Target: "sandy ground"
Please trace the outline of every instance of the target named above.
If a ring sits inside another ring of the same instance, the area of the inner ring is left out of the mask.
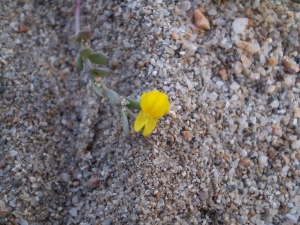
[[[81,29],[92,29],[91,47],[108,55],[110,59],[108,66],[112,72],[104,81],[121,95],[137,98],[144,92],[156,89],[168,94],[172,112],[161,119],[154,133],[146,138],[134,132],[130,121],[130,136],[125,138],[122,133],[119,109],[109,105],[106,99],[100,99],[92,92],[88,75],[77,71],[74,65],[74,60],[78,51],[77,47],[68,44],[68,37],[74,33],[74,1],[66,0],[44,1],[17,0],[13,1],[0,1],[0,110],[0,224],[78,224],[83,225],[104,224],[299,224],[300,208],[299,170],[300,152],[300,100],[299,53],[300,5],[287,0],[265,1],[226,1],[218,5],[216,1],[203,0],[185,1],[140,0],[82,1]],[[211,28],[199,31],[193,24],[193,12],[200,8]]]

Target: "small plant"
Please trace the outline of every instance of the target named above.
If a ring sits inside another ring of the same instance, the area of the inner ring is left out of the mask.
[[[151,134],[155,128],[159,118],[165,115],[170,109],[170,104],[167,95],[156,90],[143,94],[141,98],[141,105],[137,100],[127,97],[120,96],[118,93],[111,89],[107,88],[102,79],[103,77],[107,76],[110,72],[107,68],[103,67],[108,61],[108,57],[101,52],[94,52],[90,47],[86,47],[91,39],[92,35],[91,31],[87,30],[80,30],[80,0],[77,0],[75,10],[75,34],[69,37],[69,44],[78,44],[79,50],[75,60],[77,68],[80,72],[83,71],[89,74],[91,79],[92,87],[98,97],[107,97],[110,104],[114,106],[118,106],[120,110],[124,135],[127,136],[129,133],[129,128],[128,117],[135,119],[134,128],[136,132],[143,130],[143,136],[147,136]],[[137,118],[132,109],[141,110]],[[101,67],[93,67],[92,63]]]

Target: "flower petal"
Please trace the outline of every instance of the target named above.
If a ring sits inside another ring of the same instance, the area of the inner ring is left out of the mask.
[[[136,119],[135,118],[134,126],[134,130],[135,132],[139,132],[146,124],[147,120],[147,115],[141,110],[138,115]]]
[[[159,118],[165,115],[170,109],[170,104],[168,100],[168,96],[165,94],[155,90],[150,92],[144,93],[141,97],[140,102],[142,110],[148,115],[155,118]]]
[[[151,134],[155,128],[156,124],[157,126],[158,119],[156,118],[148,117],[146,123],[142,134],[144,135],[142,136],[147,136]]]

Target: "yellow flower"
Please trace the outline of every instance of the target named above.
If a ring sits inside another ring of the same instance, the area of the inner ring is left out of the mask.
[[[134,132],[138,132],[144,128],[143,132],[143,136],[147,136],[151,134],[153,131],[157,123],[159,118],[163,117],[170,109],[170,104],[168,100],[168,96],[165,94],[155,90],[150,92],[144,93],[141,97],[140,102],[141,110],[138,115],[134,123]]]

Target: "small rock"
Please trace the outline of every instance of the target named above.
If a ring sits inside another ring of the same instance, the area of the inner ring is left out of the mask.
[[[11,201],[10,201],[9,205],[12,207],[15,207],[16,206],[15,202]]]
[[[21,219],[19,224],[22,225],[28,225],[29,224],[27,220]]]
[[[260,78],[260,73],[251,73],[249,77],[250,80],[253,81],[261,79]]]
[[[201,30],[205,29],[203,30],[209,30],[210,28],[210,24],[208,20],[202,13],[200,10],[201,9],[196,9],[195,11],[194,9],[193,18],[193,23],[197,28],[197,29],[201,31]]]
[[[235,82],[234,82],[230,85],[230,89],[233,90],[237,91],[240,87],[240,85]]]
[[[219,73],[221,76],[222,80],[226,81],[227,80],[228,80],[227,72],[225,68],[224,68],[220,70]]]
[[[282,129],[281,128],[274,125],[272,125],[272,131],[273,135],[280,137],[282,136]]]
[[[64,180],[62,181],[68,182],[70,179],[70,175],[67,173],[63,173],[65,172],[61,173],[61,178]]]
[[[208,15],[213,16],[217,15],[217,11],[214,9],[209,9],[207,12]]]
[[[284,57],[283,64],[286,70],[290,72],[296,73],[300,71],[299,66],[295,61],[287,57]]]
[[[200,200],[204,201],[205,200],[209,198],[208,191],[201,191],[200,193],[199,191],[199,196]]]
[[[268,162],[268,157],[264,155],[261,155],[258,160],[259,162],[259,166],[262,168],[266,166],[267,166]]]
[[[272,58],[268,58],[268,64],[273,67],[276,65],[276,60],[275,59],[271,57]]]
[[[247,26],[249,21],[248,18],[238,18],[234,20],[232,24],[233,30],[235,34],[240,34],[244,32]]]
[[[262,76],[266,76],[267,74],[265,69],[261,66],[260,66],[258,67],[257,68],[257,72],[259,72]]]
[[[177,117],[176,112],[171,110],[170,110],[168,114],[174,119],[178,118]]]
[[[266,22],[270,23],[274,23],[275,21],[274,17],[272,15],[268,15],[265,20]]]
[[[192,139],[192,133],[191,135],[190,131],[184,131],[182,132],[184,139],[184,140],[188,141]]]
[[[241,62],[237,61],[234,66],[234,71],[236,75],[237,73],[237,75],[241,73],[243,69],[243,64]]]
[[[251,53],[255,53],[259,51],[260,51],[260,47],[259,44],[255,43],[250,43],[245,41],[237,40],[235,42],[236,46],[245,50]]]
[[[36,182],[36,178],[32,176],[30,176],[29,179],[31,183],[32,183]]]
[[[172,39],[174,40],[178,40],[179,39],[179,35],[174,31],[172,33]]]
[[[272,149],[269,149],[267,152],[267,154],[270,160],[271,158],[272,160],[275,159],[276,155],[277,157],[278,152]]]
[[[74,187],[77,187],[79,185],[79,181],[74,181],[73,184]]]
[[[284,84],[287,86],[291,86],[293,83],[291,78],[289,77],[285,77],[284,80]]]
[[[278,108],[279,106],[279,102],[280,101],[276,100],[272,102],[271,102],[270,106],[273,108]]]
[[[298,219],[295,215],[289,213],[284,216],[293,222],[293,223],[297,223]]]
[[[300,118],[300,108],[298,107],[294,107],[293,112],[294,110],[294,117],[296,118]]]
[[[9,153],[10,157],[14,157],[19,153],[17,151],[13,150],[12,149]]]
[[[238,165],[240,166],[244,166],[248,165],[251,160],[249,159],[251,158],[246,157],[244,158],[240,161],[239,161]]]
[[[241,59],[242,63],[245,68],[249,68],[252,64],[252,62],[247,56],[243,55],[242,54]]]
[[[294,150],[299,150],[300,148],[300,140],[294,140],[291,145],[291,148]]]
[[[77,217],[77,209],[73,207],[69,210],[69,214],[74,217]]]
[[[25,23],[20,23],[19,32],[22,33],[27,33],[29,31],[29,27],[24,24]]]
[[[268,93],[272,94],[272,92],[273,94],[276,88],[276,85],[271,85],[268,89]]]
[[[260,0],[254,0],[253,5],[253,9],[254,9],[258,8],[260,4]]]

